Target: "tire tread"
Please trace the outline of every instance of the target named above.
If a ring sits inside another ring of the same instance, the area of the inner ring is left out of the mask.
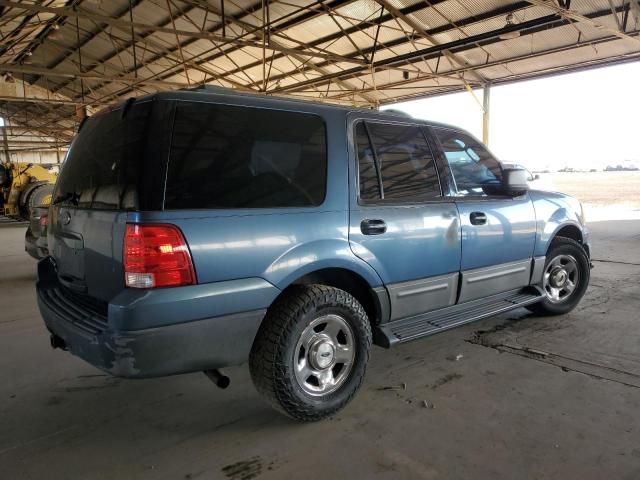
[[[316,421],[331,415],[345,406],[354,396],[362,382],[366,368],[353,370],[357,376],[350,391],[338,402],[328,409],[319,409],[313,405],[301,402],[293,395],[291,382],[286,373],[286,366],[279,358],[279,354],[285,350],[293,335],[294,328],[302,315],[319,307],[335,306],[350,309],[358,320],[365,336],[364,360],[365,366],[368,361],[371,342],[371,328],[365,311],[361,304],[350,294],[337,288],[319,284],[295,285],[289,288],[270,308],[260,328],[249,358],[251,378],[256,388],[273,408],[290,417],[306,421]],[[358,341],[357,333],[354,341]]]

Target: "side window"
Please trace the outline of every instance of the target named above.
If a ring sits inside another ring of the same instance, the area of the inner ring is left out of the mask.
[[[167,209],[304,207],[321,205],[325,197],[327,170],[326,132],[324,122],[320,117],[309,114],[254,108],[191,102],[179,102],[176,109],[166,186],[165,205]]]
[[[440,184],[431,150],[419,127],[408,125],[393,125],[377,123],[361,122],[356,126],[356,134],[360,179],[360,195],[363,200],[374,200],[416,202],[432,199],[441,196]],[[380,192],[378,177],[380,174],[382,187]]]
[[[367,131],[364,122],[359,122],[356,127],[356,137],[357,155],[359,167],[359,183],[360,199],[367,201],[374,201],[381,198],[381,194],[379,186],[377,170],[375,162],[374,153],[370,143]]]
[[[441,145],[459,193],[464,195],[485,194],[495,193],[501,185],[502,172],[500,164],[488,151],[483,145],[467,134],[455,130],[440,128],[432,128]]]

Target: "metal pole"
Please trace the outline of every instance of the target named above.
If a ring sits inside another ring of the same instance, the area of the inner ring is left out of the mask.
[[[484,85],[483,96],[483,122],[482,139],[485,146],[489,146],[489,133],[490,111],[490,91],[491,87],[489,83]]]
[[[4,124],[2,129],[3,141],[3,145],[6,159],[6,163],[10,163],[10,158],[8,140],[7,135],[8,119],[5,117],[3,120]]]

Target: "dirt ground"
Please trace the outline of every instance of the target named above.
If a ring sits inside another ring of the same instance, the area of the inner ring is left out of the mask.
[[[233,380],[229,390],[219,390],[201,373],[146,380],[126,380],[110,377],[64,351],[52,350],[34,298],[35,264],[23,251],[23,228],[0,228],[0,479],[94,480],[133,479],[148,480],[214,480],[345,479],[499,480],[523,479],[638,480],[640,476],[640,362],[638,327],[640,300],[640,220],[594,222],[590,225],[595,255],[589,290],[580,305],[570,314],[552,318],[537,317],[521,309],[389,350],[375,347],[362,390],[348,407],[327,421],[300,425],[271,410],[253,389],[246,366],[226,370]],[[383,389],[404,384],[407,389]]]
[[[595,206],[607,206],[613,204],[619,204],[634,208],[640,208],[640,170],[631,172],[617,172],[557,173],[540,174],[540,179],[533,182],[532,188],[549,189],[562,192],[574,196],[584,203]]]

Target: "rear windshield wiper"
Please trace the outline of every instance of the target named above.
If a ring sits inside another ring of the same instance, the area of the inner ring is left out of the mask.
[[[77,206],[79,201],[79,194],[78,194],[74,192],[67,192],[60,195],[59,195],[53,200],[52,205],[61,204],[59,203],[67,202],[67,201],[72,204]]]

